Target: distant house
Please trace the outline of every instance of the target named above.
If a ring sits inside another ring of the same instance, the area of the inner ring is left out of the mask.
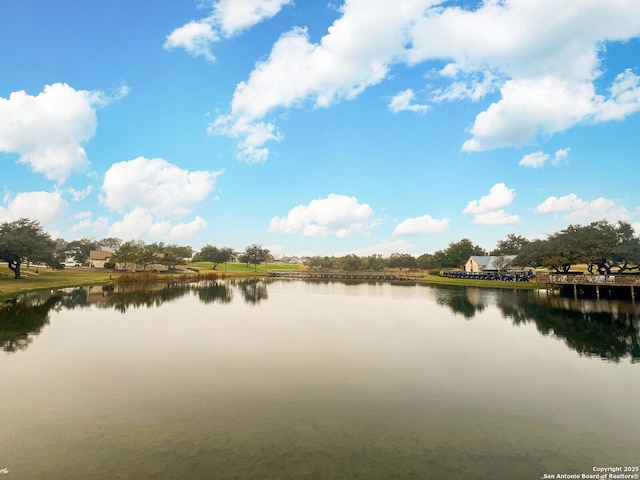
[[[516,257],[516,255],[505,255],[503,256],[471,256],[467,261],[464,268],[466,273],[497,273],[507,268]]]
[[[276,260],[281,263],[294,264],[302,264],[303,262],[301,258],[296,256],[289,257],[285,256],[284,256]]]
[[[90,263],[90,267],[99,268],[104,268],[105,263],[110,263],[111,257],[113,256],[113,252],[104,250],[91,250],[89,257]]]

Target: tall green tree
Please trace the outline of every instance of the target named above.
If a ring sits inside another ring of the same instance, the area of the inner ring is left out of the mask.
[[[379,254],[374,254],[363,258],[361,268],[364,270],[380,271],[384,270],[387,265],[388,261]]]
[[[305,259],[304,264],[311,268],[318,269],[331,269],[335,268],[335,258],[326,256],[313,256]]]
[[[125,270],[132,264],[134,265],[140,262],[145,249],[144,242],[137,240],[133,240],[122,243],[115,252],[112,258],[113,263],[122,263]]]
[[[537,267],[545,265],[545,259],[550,251],[550,246],[547,240],[538,239],[531,241],[525,246],[522,249],[513,263],[525,267]]]
[[[426,253],[417,257],[416,261],[417,267],[424,270],[436,268],[438,267],[438,265],[433,254]]]
[[[205,245],[196,256],[197,261],[206,262],[212,262],[212,269],[216,269],[220,265],[232,261],[235,256],[235,253],[233,249],[229,247],[218,247],[211,245]]]
[[[146,271],[146,265],[155,264],[166,265],[169,270],[173,269],[177,265],[182,265],[186,264],[185,258],[190,258],[192,254],[192,250],[191,247],[183,247],[175,244],[165,245],[163,242],[149,244],[144,246],[138,264],[143,266]]]
[[[105,237],[98,241],[97,244],[98,246],[107,247],[113,249],[114,251],[118,249],[123,242],[121,239],[114,237]]]
[[[254,271],[257,271],[257,266],[261,263],[269,260],[270,251],[258,244],[251,244],[245,248],[242,256],[247,265],[254,265]]]
[[[632,268],[637,268],[640,261],[640,242],[630,224],[623,222],[612,224],[605,220],[599,220],[586,225],[570,225],[566,228],[548,236],[547,240],[536,240],[523,247],[516,261],[519,265],[545,266],[559,273],[568,273],[574,264],[587,264],[589,272],[593,274],[597,273],[604,274],[619,273]]]
[[[146,271],[147,266],[151,264],[155,263],[157,258],[162,255],[158,253],[157,245],[153,244],[148,245],[140,244],[137,257],[134,262],[138,265],[141,265],[143,270]]]
[[[387,265],[391,268],[400,268],[398,269],[407,268],[415,268],[417,265],[416,258],[409,254],[403,253],[394,253],[390,255]]]
[[[360,269],[362,264],[362,259],[358,256],[354,254],[349,254],[342,257],[338,258],[336,262],[340,270],[349,271],[356,271]]]
[[[490,254],[495,256],[502,255],[518,255],[523,248],[529,243],[529,240],[522,236],[514,234],[508,234],[506,239],[498,241],[495,249]]]
[[[178,258],[183,260],[192,258],[194,252],[192,246],[183,246],[175,244],[164,245],[161,251],[166,254],[170,254]]]
[[[170,270],[174,269],[178,265],[185,265],[187,262],[184,257],[177,255],[172,249],[168,249],[163,252],[155,254],[154,262],[159,264],[164,265]]]
[[[638,238],[632,226],[628,222],[618,221],[617,235],[618,239],[610,261],[618,266],[618,271],[622,272],[632,268],[640,270],[640,238]]]
[[[66,247],[66,251],[72,255],[75,261],[81,264],[86,264],[89,260],[90,252],[96,249],[98,245],[96,241],[91,239],[85,238],[80,239],[71,241],[67,243]]]
[[[12,222],[5,222],[0,225],[0,260],[6,261],[10,270],[14,272],[14,279],[21,279],[21,266],[24,261],[44,261],[53,267],[54,261],[55,243],[51,238],[49,234],[44,231],[39,222],[23,218]]]
[[[61,264],[65,262],[67,257],[67,243],[63,238],[58,238],[54,240],[54,262],[53,267],[57,267]]]
[[[589,270],[593,274],[595,269],[602,274],[612,274],[615,267],[617,274],[632,268],[637,268],[640,261],[640,241],[635,235],[634,229],[629,223],[620,221],[616,224],[612,224],[604,220],[601,220],[580,228],[581,236],[578,241],[588,249],[585,254]]]
[[[434,254],[434,263],[439,267],[460,267],[464,265],[470,256],[479,256],[486,255],[486,251],[480,247],[473,244],[468,238],[464,238],[459,241],[450,243],[446,249],[437,251]]]
[[[588,254],[586,252],[591,249],[588,243],[582,244],[581,242],[587,240],[581,235],[585,232],[580,231],[580,226],[571,225],[562,231],[549,235],[546,240],[536,240],[531,242],[523,248],[514,262],[520,265],[537,267],[543,266],[557,273],[568,273],[572,265],[582,263],[587,263]]]

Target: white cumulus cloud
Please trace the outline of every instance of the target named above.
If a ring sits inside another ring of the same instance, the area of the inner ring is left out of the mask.
[[[307,205],[300,205],[292,208],[285,217],[272,217],[268,231],[289,234],[296,233],[305,236],[321,236],[334,235],[340,239],[358,233],[366,233],[378,223],[372,218],[374,213],[369,204],[360,204],[355,197],[335,194],[331,194],[327,197],[313,200]]]
[[[73,218],[77,223],[70,227],[70,232],[76,232],[80,230],[84,230],[90,228],[94,225],[93,217],[93,213],[90,211],[82,211],[73,215]]]
[[[211,51],[211,47],[219,38],[212,25],[205,21],[192,21],[176,29],[168,35],[164,44],[164,48],[168,50],[179,48],[183,48],[190,54],[194,56],[201,56],[209,61],[213,62],[215,58]]]
[[[220,116],[210,129],[212,133],[228,135],[238,140],[238,157],[251,161],[264,161],[269,153],[266,143],[283,138],[273,121],[267,118],[282,109],[296,108],[309,104],[319,107],[327,107],[341,100],[352,100],[367,88],[386,79],[398,63],[413,67],[435,61],[447,63],[439,72],[439,78],[448,84],[433,91],[432,101],[478,100],[491,93],[499,97],[486,109],[478,113],[470,130],[471,137],[461,146],[466,152],[531,144],[541,135],[545,138],[584,122],[598,122],[624,118],[640,109],[640,78],[630,69],[620,72],[605,92],[598,92],[595,81],[601,77],[601,61],[606,55],[606,42],[624,41],[640,35],[640,2],[604,0],[598,2],[539,0],[485,1],[473,10],[435,0],[345,0],[339,9],[342,16],[334,22],[319,42],[312,44],[305,28],[297,27],[283,34],[273,46],[268,58],[257,63],[247,79],[236,86],[229,113]],[[426,105],[414,103],[412,90],[407,89],[394,98],[390,106],[391,111],[426,111]]]
[[[410,111],[416,113],[426,113],[430,108],[428,105],[415,103],[415,94],[412,89],[407,89],[395,95],[389,104],[389,108],[393,113],[397,113],[405,111]]]
[[[536,207],[536,212],[544,214],[572,210],[577,210],[585,207],[587,203],[575,194],[571,193],[562,197],[557,197],[553,196],[549,197],[542,203]]]
[[[139,157],[133,160],[116,163],[105,173],[102,189],[104,193],[101,200],[104,205],[111,210],[123,213],[127,210],[139,209],[157,216],[173,218],[187,215],[210,195],[214,187],[217,177],[223,172],[201,171],[191,171],[185,170],[160,158],[150,159]]]
[[[390,66],[403,52],[407,38],[405,34],[408,27],[425,7],[434,2],[410,0],[398,0],[394,2],[387,0],[347,0],[340,8],[342,15],[329,29],[328,33],[317,43],[311,43],[306,28],[295,28],[282,35],[274,45],[268,58],[258,63],[248,79],[237,85],[231,105],[231,114],[221,116],[226,129],[212,128],[213,133],[238,132],[243,129],[250,130],[249,125],[261,123],[264,116],[278,108],[290,108],[309,102],[320,108],[327,107],[343,99],[353,99],[368,87],[377,84],[387,76]],[[262,160],[269,154],[264,144],[272,138],[265,137],[265,141],[260,145],[252,145],[259,153]],[[238,158],[254,161],[250,158],[251,152],[243,148],[240,140]]]
[[[218,0],[213,3],[213,12],[207,17],[197,21],[193,20],[171,32],[167,37],[164,44],[164,49],[171,50],[177,48],[183,48],[190,54],[194,56],[201,56],[212,62],[216,59],[212,52],[213,45],[225,38],[229,38],[261,22],[274,16],[285,6],[292,3],[292,0]]]
[[[539,151],[526,155],[520,160],[519,165],[528,167],[537,168],[542,168],[549,159],[550,155],[543,152]]]
[[[554,156],[552,160],[551,161],[552,165],[559,165],[566,162],[568,158],[570,152],[570,148],[563,148],[565,149],[560,149],[556,151]]]
[[[393,236],[403,235],[412,236],[421,236],[443,232],[449,227],[449,218],[437,219],[425,214],[424,216],[415,218],[408,218],[396,226],[393,232]]]
[[[491,211],[475,215],[472,223],[476,225],[495,226],[508,224],[519,223],[521,219],[518,215],[509,214],[503,209],[498,209],[500,210]]]
[[[231,36],[274,16],[284,7],[293,3],[293,0],[220,0],[215,3],[213,16],[226,36]]]
[[[116,163],[106,172],[102,187],[101,203],[111,210],[125,214],[122,220],[114,222],[108,230],[108,235],[126,239],[146,239],[151,241],[186,240],[207,227],[207,222],[198,216],[189,222],[174,223],[176,219],[187,216],[198,206],[207,199],[213,190],[217,178],[222,172],[184,170],[160,158],[152,159],[140,157],[133,160]]]
[[[540,151],[525,155],[519,162],[519,165],[534,168],[541,168],[550,160],[552,165],[556,166],[565,162],[568,157],[570,150],[569,148],[564,148],[556,151],[553,158],[548,154]]]
[[[66,213],[67,203],[64,199],[61,191],[57,190],[53,192],[39,191],[18,193],[13,197],[9,195],[5,196],[5,205],[0,206],[0,221],[12,221],[22,218],[27,218],[38,221],[42,224],[49,224],[64,220]]]
[[[440,73],[445,77],[451,77],[454,81],[444,88],[439,89],[434,92],[433,101],[438,102],[451,101],[469,99],[477,101],[499,88],[501,81],[494,73],[488,70],[482,72],[472,73],[462,80],[455,80],[461,71],[453,64],[448,64]]]
[[[58,83],[45,86],[43,91],[34,97],[23,91],[12,92],[8,99],[0,97],[0,152],[18,154],[20,162],[28,164],[33,171],[44,174],[46,178],[62,183],[74,172],[83,170],[90,163],[83,145],[94,136],[97,123],[96,106],[102,106],[129,93],[127,88],[122,89],[113,97],[101,92],[94,92],[75,89],[66,84]]]
[[[515,189],[510,189],[503,183],[499,183],[491,187],[489,194],[480,198],[480,200],[471,200],[463,211],[464,214],[481,214],[507,206],[511,204],[515,197]]]
[[[353,251],[348,252],[362,257],[378,254],[387,257],[394,253],[403,253],[414,254],[416,250],[416,245],[407,242],[403,240],[400,240],[391,242],[389,241],[384,241],[378,244],[357,249]],[[336,256],[341,256],[345,253],[341,253]]]
[[[153,242],[154,241],[176,242],[186,240],[192,237],[198,232],[207,228],[207,222],[198,215],[190,222],[173,224],[167,220],[160,221],[156,221],[153,216],[147,213],[141,208],[136,208],[124,215],[123,219],[112,224],[108,231],[108,236],[120,238],[125,240],[138,239],[146,239]]]
[[[537,78],[513,79],[505,83],[501,90],[502,98],[477,116],[471,130],[473,138],[465,142],[462,148],[467,151],[484,150],[508,146],[521,146],[531,143],[539,134],[550,135],[563,131],[590,116],[594,111],[594,85],[588,81],[574,82],[552,76],[548,76],[542,79]]]
[[[81,211],[73,215],[72,217],[75,222],[69,229],[70,233],[74,233],[82,231],[89,232],[90,235],[95,236],[104,236],[104,235],[109,227],[109,220],[105,217],[93,218],[93,212],[87,210],[85,211]]]
[[[499,183],[491,187],[489,194],[480,198],[479,200],[473,200],[469,202],[463,211],[464,214],[475,215],[472,224],[489,226],[509,224],[520,222],[520,216],[509,214],[503,209],[512,203],[516,195],[514,189],[510,189],[503,183]]]
[[[610,94],[608,98],[602,97],[598,97],[594,116],[596,121],[620,120],[631,114],[640,110],[640,77],[634,74],[630,69],[626,69],[623,73],[619,74],[609,89]]]
[[[529,144],[539,135],[552,135],[583,121],[599,121],[626,116],[640,108],[638,101],[639,87],[637,78],[629,69],[619,76],[610,88],[607,97],[597,94],[594,82],[600,75],[600,60],[606,53],[604,42],[625,40],[640,35],[640,4],[610,0],[592,3],[572,0],[560,3],[550,0],[521,0],[502,2],[485,2],[475,11],[452,7],[430,9],[414,24],[413,42],[409,57],[414,64],[436,58],[449,60],[445,73],[456,81],[473,82],[479,73],[490,72],[499,80],[493,84],[500,89],[501,98],[477,116],[471,131],[472,137],[462,147],[468,151]]]
[[[264,144],[269,141],[279,141],[283,138],[273,123],[259,122],[246,122],[241,119],[236,119],[230,115],[225,115],[217,118],[214,122],[209,125],[208,130],[209,134],[221,134],[238,140],[237,151],[237,157],[242,160],[250,164],[261,163],[267,160],[269,152]]]
[[[599,197],[590,201],[585,200],[579,197],[575,193],[571,193],[561,197],[550,196],[535,208],[535,212],[541,214],[548,214],[563,213],[566,221],[575,223],[584,222],[589,222],[597,220],[604,219],[614,222],[621,220],[629,221],[632,215],[624,205],[617,204],[614,200],[603,197]]]
[[[92,185],[88,185],[85,189],[81,190],[78,190],[71,187],[67,188],[68,193],[72,196],[75,201],[80,201],[86,198],[91,194],[93,190],[93,186]]]

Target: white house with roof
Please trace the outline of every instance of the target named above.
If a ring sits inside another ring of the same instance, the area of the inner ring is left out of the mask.
[[[517,256],[515,255],[505,255],[501,256],[471,256],[467,261],[464,268],[466,273],[497,273],[503,270],[510,265]]]

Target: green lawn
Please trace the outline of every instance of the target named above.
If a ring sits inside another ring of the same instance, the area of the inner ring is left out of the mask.
[[[8,299],[22,293],[38,290],[60,288],[82,285],[99,284],[106,284],[120,276],[118,272],[111,270],[84,268],[67,268],[60,270],[52,270],[48,268],[31,266],[28,270],[24,265],[21,271],[23,279],[14,280],[13,275],[4,262],[0,266],[0,300]],[[250,275],[265,275],[266,267],[263,263],[257,267],[257,272],[253,272],[255,266],[237,263],[227,263],[227,274]],[[212,263],[203,262],[187,265],[200,269],[203,274],[213,272],[225,274],[225,266],[220,264],[216,270],[211,269]],[[304,266],[281,263],[268,264],[268,270],[297,270]]]
[[[119,273],[111,270],[82,268],[68,268],[56,271],[46,268],[40,267],[36,270],[33,266],[29,269],[22,268],[23,279],[13,280],[13,273],[7,268],[6,264],[0,264],[0,300],[4,300],[26,292],[45,289],[61,288],[82,285],[94,285],[105,284],[117,279]],[[534,282],[525,283],[473,280],[447,278],[431,275],[416,279],[426,283],[483,287],[488,288],[533,289],[537,286]],[[299,270],[307,268],[301,265],[275,262],[267,265],[263,264],[259,265],[256,272],[253,265],[249,266],[239,263],[227,263],[226,270],[227,275],[264,275],[267,270]],[[203,275],[212,272],[225,275],[225,265],[219,265],[217,269],[211,270],[211,262],[201,262],[187,265],[201,270]]]
[[[101,284],[105,284],[109,283],[111,279],[117,276],[113,271],[101,269],[77,268],[70,268],[59,270],[52,270],[48,268],[41,267],[21,268],[22,279],[15,280],[13,272],[9,270],[6,264],[0,264],[0,299],[5,299],[13,297],[18,294],[37,290],[70,287],[80,285]]]
[[[305,269],[304,266],[297,264],[293,264],[274,262],[267,265],[261,264],[257,266],[257,273],[264,273],[268,270],[296,270]],[[254,266],[252,265],[248,266],[243,263],[231,262],[226,264],[226,272],[245,272],[249,273],[254,272]],[[212,268],[212,262],[197,262],[188,265],[189,267],[193,267],[204,270]],[[214,271],[225,272],[225,265],[220,263]]]
[[[529,282],[518,282],[486,280],[459,279],[453,278],[441,277],[433,275],[430,275],[423,278],[426,283],[435,284],[457,285],[464,286],[474,286],[486,288],[498,288],[521,289],[537,289],[537,283],[533,281]]]

